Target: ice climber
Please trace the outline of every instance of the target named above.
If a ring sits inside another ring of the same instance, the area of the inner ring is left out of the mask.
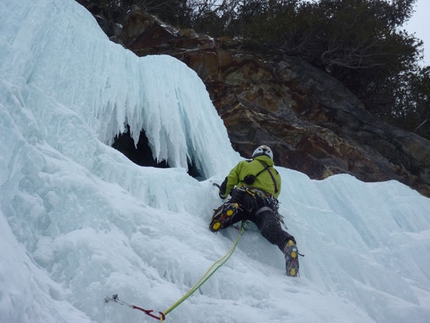
[[[226,199],[230,194],[231,198],[218,208],[214,213],[209,227],[211,231],[216,232],[231,225],[240,221],[249,220],[256,224],[261,234],[270,242],[277,245],[284,254],[286,261],[286,272],[288,276],[297,276],[299,271],[298,253],[295,238],[287,232],[282,229],[281,225],[283,222],[282,217],[278,212],[278,199],[281,189],[281,177],[274,167],[273,156],[271,148],[265,145],[261,145],[253,152],[251,160],[245,160],[241,161],[232,169],[219,188],[219,195],[222,199]]]

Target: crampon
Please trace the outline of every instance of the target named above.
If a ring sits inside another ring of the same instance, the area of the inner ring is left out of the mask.
[[[287,276],[290,276],[295,277],[299,276],[299,265],[298,256],[300,255],[297,248],[296,244],[292,241],[290,240],[287,244],[284,250],[285,257],[286,263],[286,272]]]
[[[238,212],[239,207],[238,203],[224,203],[224,204],[219,207],[220,208],[215,209],[211,221],[209,225],[209,229],[213,232],[216,232],[223,228],[227,227],[232,224],[233,219],[234,215]]]

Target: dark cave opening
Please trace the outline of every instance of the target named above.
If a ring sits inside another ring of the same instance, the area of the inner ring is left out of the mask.
[[[134,163],[141,166],[150,166],[160,168],[171,168],[166,161],[157,162],[153,157],[152,151],[148,143],[148,139],[144,130],[141,130],[138,142],[135,146],[134,141],[130,134],[130,128],[127,124],[127,131],[121,134],[115,136],[114,141],[112,147],[116,149],[125,155],[129,159]],[[194,178],[201,180],[203,177],[194,165],[194,164],[189,161],[188,164],[188,174]]]

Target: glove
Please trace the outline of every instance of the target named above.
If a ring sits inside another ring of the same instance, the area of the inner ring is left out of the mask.
[[[256,201],[255,197],[248,193],[245,193],[243,199],[243,205],[246,210],[251,213],[255,212],[257,210],[258,206],[257,199]]]
[[[220,184],[219,191],[219,196],[221,199],[225,199],[228,195],[226,191],[227,183],[227,176],[221,185]]]

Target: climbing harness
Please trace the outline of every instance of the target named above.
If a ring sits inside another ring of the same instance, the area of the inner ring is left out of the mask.
[[[260,160],[258,160],[264,167],[265,165],[264,171],[266,168],[269,173],[274,185],[275,191],[275,193],[278,193],[279,192],[277,183],[274,177],[274,176],[270,170],[269,166],[267,164]]]
[[[154,310],[146,310],[140,307],[126,303],[118,298],[118,294],[116,294],[111,297],[106,297],[105,300],[106,303],[112,301],[121,305],[125,306],[142,311],[149,316],[159,320],[162,323],[165,319],[166,315],[172,311],[182,303],[188,298],[206,282],[214,273],[226,263],[233,253],[236,248],[243,233],[244,229],[245,221],[242,221],[242,224],[239,233],[238,237],[228,253],[218,260],[212,264],[212,265],[193,287],[180,299],[171,306],[164,312],[159,312],[159,316],[152,314]]]

